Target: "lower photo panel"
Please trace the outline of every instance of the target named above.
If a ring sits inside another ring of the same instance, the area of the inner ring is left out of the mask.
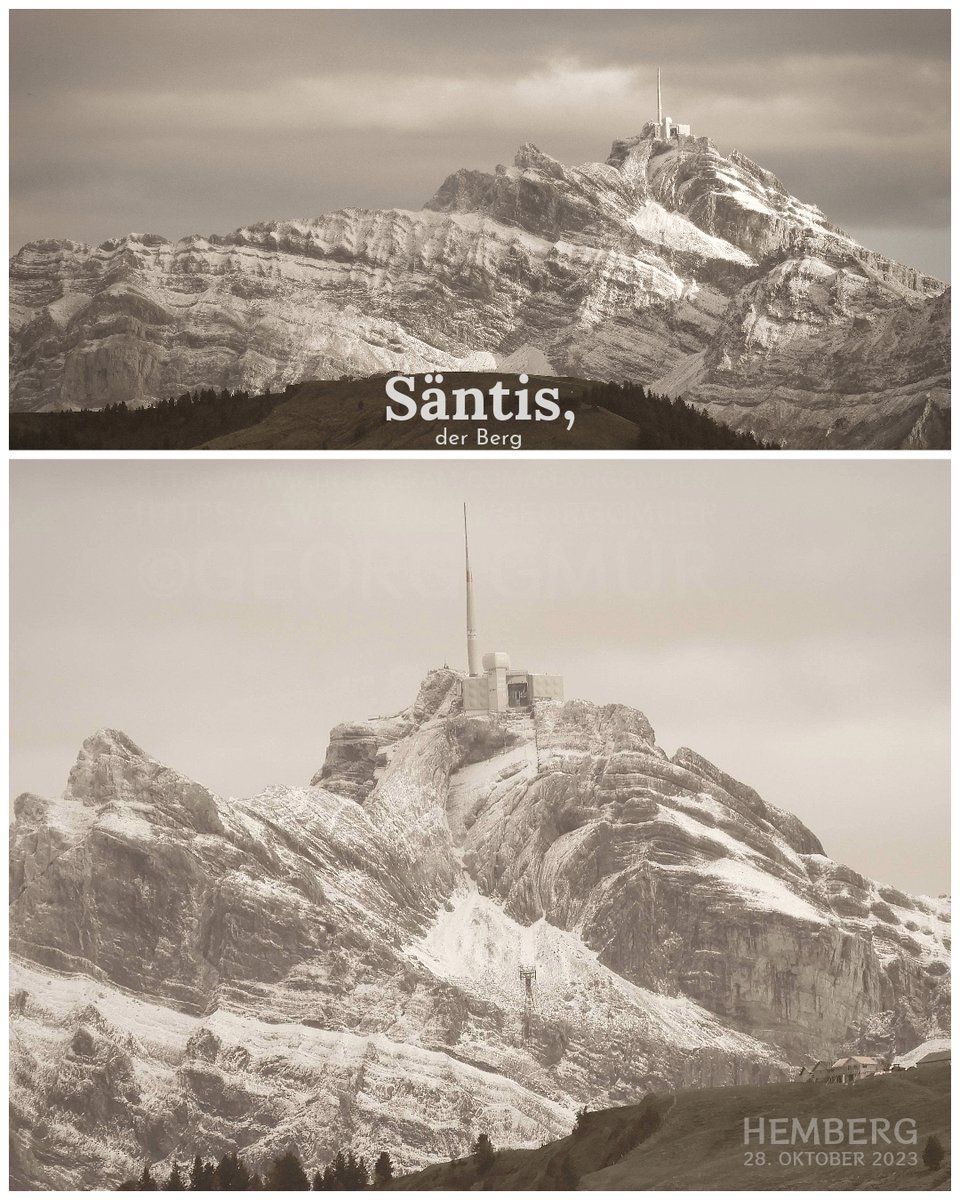
[[[16,1189],[803,1190],[950,1187],[949,462],[939,461],[427,459],[406,460],[15,461],[11,463],[11,1177]]]

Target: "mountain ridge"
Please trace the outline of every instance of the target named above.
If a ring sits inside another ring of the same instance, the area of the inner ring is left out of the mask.
[[[342,209],[309,220],[260,222],[214,237],[110,239],[94,249],[75,242],[37,242],[24,247],[11,261],[12,409],[25,411],[153,400],[202,387],[250,388],[387,371],[530,369],[591,378],[629,378],[696,403],[731,426],[795,446],[928,447],[942,444],[949,401],[949,292],[940,281],[862,247],[739,151],[725,158],[707,138],[657,139],[648,125],[640,136],[616,141],[607,162],[568,168],[528,142],[510,167],[453,172],[421,210]]]
[[[463,1154],[481,1127],[500,1145],[529,1146],[568,1133],[578,1107],[630,1103],[650,1090],[784,1079],[796,1063],[846,1045],[902,1052],[941,1032],[948,1024],[948,902],[899,892],[830,860],[807,827],[687,748],[667,757],[644,714],[622,705],[538,700],[528,713],[478,717],[461,712],[457,672],[428,672],[413,703],[398,714],[338,725],[308,787],[272,787],[250,799],[224,799],[153,759],[118,730],[102,730],[85,741],[60,801],[18,796],[11,840],[12,1088],[15,1176],[35,1187],[100,1186],[135,1174],[141,1164],[238,1148],[255,1164],[293,1145],[310,1165],[348,1143],[368,1154],[387,1147],[405,1171]],[[525,1008],[520,967],[537,967],[532,1012]]]

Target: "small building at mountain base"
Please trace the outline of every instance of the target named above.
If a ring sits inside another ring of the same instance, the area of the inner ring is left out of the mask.
[[[916,1064],[918,1068],[929,1067],[944,1063],[950,1064],[951,1060],[951,1052],[949,1048],[928,1053],[920,1058]]]
[[[801,1069],[796,1078],[801,1082],[837,1084],[851,1084],[872,1076],[886,1072],[890,1068],[887,1060],[874,1056],[845,1056],[830,1064],[820,1060],[811,1067]]]

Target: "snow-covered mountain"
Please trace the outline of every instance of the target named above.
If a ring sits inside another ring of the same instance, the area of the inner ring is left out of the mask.
[[[949,295],[941,282],[866,249],[825,220],[819,209],[791,197],[775,177],[736,151],[726,158],[705,138],[658,139],[651,124],[639,137],[616,142],[607,161],[569,168],[530,145],[520,148],[513,166],[491,174],[462,170],[448,178],[422,211],[344,209],[315,219],[262,223],[210,238],[130,234],[93,247],[67,241],[36,242],[23,247],[11,262],[11,404],[15,410],[44,410],[153,400],[199,387],[260,388],[308,379],[445,368],[551,371],[595,379],[630,378],[704,405],[713,415],[739,428],[802,447],[934,447],[946,444],[949,391]]]
[[[947,1030],[949,917],[946,900],[904,895],[830,860],[811,831],[688,749],[667,758],[644,715],[621,705],[539,700],[529,714],[464,715],[459,706],[459,676],[445,668],[428,674],[413,705],[398,715],[335,728],[322,766],[308,787],[274,787],[251,799],[223,799],[153,760],[121,733],[103,730],[84,743],[61,800],[18,796],[12,833],[12,1174],[14,1185],[51,1188],[108,1186],[151,1162],[239,1148],[255,1163],[294,1144],[311,1166],[347,1144],[368,1154],[387,1147],[404,1169],[460,1155],[482,1129],[499,1145],[531,1146],[569,1131],[576,1109],[633,1102],[651,1088],[776,1080],[806,1056],[828,1057],[851,1045],[903,1052]],[[520,967],[537,971],[528,1010]]]

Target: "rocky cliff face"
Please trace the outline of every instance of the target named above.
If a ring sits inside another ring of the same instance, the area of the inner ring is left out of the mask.
[[[396,716],[336,727],[323,764],[309,788],[272,788],[249,800],[223,799],[156,762],[122,734],[105,730],[85,742],[60,801],[22,794],[15,802],[11,874],[13,1182],[20,1187],[103,1187],[152,1162],[239,1148],[256,1163],[292,1145],[313,1165],[347,1143],[369,1154],[388,1147],[405,1169],[461,1154],[482,1128],[499,1144],[533,1145],[568,1132],[577,1107],[629,1103],[653,1087],[776,1080],[807,1053],[825,1057],[853,1045],[902,1052],[947,1028],[949,919],[946,901],[905,895],[829,860],[811,831],[688,749],[667,758],[644,715],[619,705],[539,702],[529,715],[467,716],[459,710],[457,675],[444,669],[428,675],[413,706]],[[520,967],[535,967],[532,1002],[526,1005]]]
[[[92,247],[71,242],[34,242],[17,253],[11,264],[11,403],[16,410],[37,410],[147,401],[199,387],[260,388],[305,380],[397,370],[468,369],[548,370],[600,379],[633,378],[703,405],[722,421],[798,447],[925,447],[945,445],[949,387],[949,298],[942,283],[860,246],[744,155],[722,156],[706,138],[657,141],[649,125],[640,137],[615,142],[607,162],[568,168],[531,145],[520,148],[513,167],[455,173],[420,212],[343,210],[311,220],[262,223],[216,238],[131,235]]]

